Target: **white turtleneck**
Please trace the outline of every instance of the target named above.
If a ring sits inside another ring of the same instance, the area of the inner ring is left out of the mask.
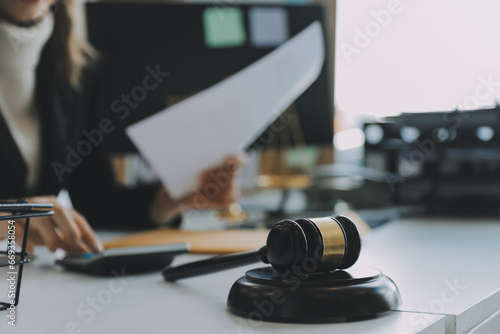
[[[20,27],[0,19],[0,111],[27,166],[26,191],[32,190],[38,181],[41,160],[40,149],[40,131],[38,109],[36,103],[36,90],[35,86],[36,76],[36,68],[39,62],[41,51],[52,33],[54,23],[52,15],[48,14],[36,25],[28,28]]]

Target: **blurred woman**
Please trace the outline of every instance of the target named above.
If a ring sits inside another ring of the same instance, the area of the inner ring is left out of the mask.
[[[82,141],[84,132],[102,127],[102,119],[94,112],[93,103],[98,93],[99,72],[93,61],[94,52],[90,46],[75,33],[73,13],[74,1],[40,0],[0,0],[0,199],[28,198],[29,202],[49,202],[54,204],[55,216],[36,219],[30,224],[28,252],[36,245],[45,245],[52,251],[58,248],[71,252],[98,252],[102,250],[102,245],[90,226],[117,228],[150,227],[169,222],[179,215],[181,208],[198,208],[199,203],[203,203],[203,209],[226,206],[235,200],[233,183],[236,171],[242,162],[237,158],[228,158],[220,166],[200,176],[200,186],[198,190],[179,200],[172,200],[165,189],[159,185],[144,186],[134,189],[119,188],[114,183],[114,177],[104,145],[95,145],[89,155],[76,159],[68,156],[68,152],[76,149]],[[61,189],[68,189],[74,209],[62,205],[55,199]],[[219,187],[217,194],[204,194],[207,185],[213,183]],[[229,181],[222,185],[212,178],[222,172]],[[24,231],[22,221],[16,223],[17,233]],[[5,237],[6,230],[0,232],[0,238]]]

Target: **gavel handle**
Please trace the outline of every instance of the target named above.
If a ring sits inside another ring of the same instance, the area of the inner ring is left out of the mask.
[[[258,262],[261,260],[265,261],[265,253],[267,253],[265,247],[263,247],[259,250],[246,252],[220,256],[213,257],[205,260],[197,261],[175,267],[168,267],[163,270],[163,275],[166,281],[170,281],[207,274],[232,268]]]

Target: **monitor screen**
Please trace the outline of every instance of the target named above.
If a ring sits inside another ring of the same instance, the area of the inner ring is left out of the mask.
[[[315,21],[322,22],[326,45],[328,41],[328,30],[326,26],[325,11],[321,5],[288,6],[282,5],[240,5],[137,3],[87,3],[86,8],[89,41],[99,52],[104,73],[98,106],[102,115],[108,115],[116,121],[117,128],[109,139],[112,151],[122,153],[134,151],[134,147],[123,131],[125,127],[211,86],[232,75],[261,58]],[[286,130],[275,133],[266,132],[252,145],[262,147],[273,143],[286,147],[298,144],[331,146],[333,138],[333,90],[331,76],[330,62],[326,61],[319,77],[305,93],[275,122],[284,122]],[[161,83],[153,89],[144,91],[135,87],[144,85],[143,78],[152,72],[160,73]],[[285,118],[287,114],[298,116]],[[327,49],[327,60],[331,59]]]

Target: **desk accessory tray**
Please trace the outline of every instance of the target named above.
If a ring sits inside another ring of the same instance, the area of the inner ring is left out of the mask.
[[[0,302],[0,311],[10,308],[18,305],[20,292],[21,282],[24,264],[29,263],[30,261],[26,252],[26,247],[30,222],[31,218],[50,216],[55,213],[51,210],[54,204],[48,203],[30,203],[23,199],[21,199],[16,202],[6,201],[0,201],[0,213],[7,213],[7,215],[0,216],[0,221],[8,221],[11,226],[8,230],[15,230],[15,224],[17,219],[25,219],[24,232],[21,244],[9,236],[14,234],[7,233],[7,247],[5,251],[0,251],[0,268],[7,268],[7,273],[9,277],[16,277],[11,281],[15,287],[15,292],[7,291],[1,291],[0,294],[6,293],[9,298],[14,297],[6,302]],[[13,244],[8,243],[13,240],[21,247],[20,253],[15,249]]]

